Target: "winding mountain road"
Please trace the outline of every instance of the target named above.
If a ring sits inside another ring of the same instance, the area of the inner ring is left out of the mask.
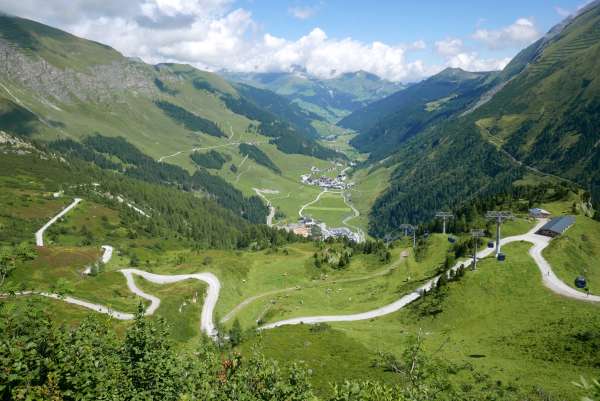
[[[144,292],[136,285],[134,275],[157,284],[168,284],[188,280],[197,280],[205,282],[208,286],[206,296],[200,318],[200,330],[214,338],[217,333],[214,321],[214,313],[221,286],[219,279],[213,274],[208,272],[176,275],[163,275],[146,272],[141,270],[128,268],[119,270],[124,276],[128,287],[131,292],[149,301],[150,305],[145,311],[145,315],[153,315],[160,305],[160,298]],[[555,275],[550,265],[542,255],[542,251],[549,245],[551,238],[535,234],[548,220],[541,219],[536,226],[527,233],[502,239],[501,245],[522,241],[532,243],[529,253],[540,270],[544,285],[556,294],[580,301],[600,303],[600,296],[586,294],[568,286]],[[437,276],[415,290],[392,303],[376,309],[356,314],[315,316],[293,318],[263,325],[258,330],[270,329],[286,325],[305,324],[313,324],[327,322],[345,322],[372,319],[396,312],[424,295],[424,293],[432,289],[441,276]],[[21,291],[13,294],[18,296],[37,295],[60,300],[123,320],[130,320],[135,317],[132,313],[116,311],[109,307],[72,297],[59,294],[39,291]],[[46,229],[82,201],[77,197],[74,202],[54,217],[36,233],[36,242],[43,245],[43,234]],[[293,290],[292,287],[269,292],[251,297],[236,306],[223,320],[224,321],[236,314],[239,310],[256,299],[266,296]],[[104,245],[101,260],[107,263],[114,252],[112,246]],[[494,249],[486,248],[477,254],[478,259],[485,258],[493,253]],[[456,271],[461,266],[469,266],[472,262],[472,258],[454,265],[451,270]],[[328,191],[322,191],[312,203],[318,201],[321,195]],[[358,279],[338,280],[338,282],[356,280]],[[5,299],[10,294],[0,294]],[[380,272],[375,275],[385,274]]]
[[[273,206],[271,201],[264,195],[265,193],[272,194],[277,194],[280,192],[276,190],[270,190],[253,188],[253,189],[257,195],[263,199],[266,203],[269,210],[269,214],[267,215],[266,222],[267,226],[272,227],[273,225],[273,220],[276,212],[276,208]]]
[[[83,200],[79,198],[75,198],[73,202],[52,218],[41,228],[35,233],[36,245],[40,247],[44,247],[43,235],[46,230],[53,224],[75,207]]]
[[[542,255],[542,251],[549,245],[551,238],[535,234],[548,220],[543,219],[531,230],[525,234],[506,238],[501,240],[502,245],[520,241],[529,242],[534,245],[529,251],[541,273],[545,286],[557,294],[573,299],[590,302],[600,302],[600,296],[588,295],[571,288],[559,279],[553,272],[549,264]],[[328,322],[346,322],[372,319],[396,312],[423,296],[424,293],[431,290],[441,277],[437,276],[426,283],[413,292],[406,295],[392,303],[377,309],[361,313],[345,315],[311,316],[288,319],[264,325],[259,328],[261,330],[270,329],[287,325],[308,324],[314,324]],[[478,260],[493,254],[494,249],[487,248],[477,254]],[[451,270],[455,271],[462,265],[466,267],[472,265],[472,258],[454,265]]]
[[[298,213],[301,218],[304,217],[303,212],[305,209],[313,204],[317,203],[324,194],[329,192],[334,193],[336,193],[332,191],[328,191],[327,189],[325,189],[317,195],[317,197],[313,200],[307,203],[301,207]]]
[[[218,298],[220,290],[220,283],[217,277],[210,273],[204,273],[177,275],[161,275],[150,273],[136,269],[123,269],[119,271],[125,276],[127,285],[130,291],[140,297],[150,301],[150,305],[145,310],[144,315],[149,316],[154,314],[160,305],[160,298],[144,292],[135,284],[134,275],[139,276],[151,282],[158,284],[168,284],[193,279],[202,281],[208,284],[208,289],[202,310],[200,320],[200,330],[212,337],[215,337],[217,333],[213,320],[214,311]],[[13,293],[16,296],[25,296],[36,295],[63,301],[67,303],[83,307],[99,313],[106,314],[119,320],[132,320],[136,317],[132,313],[116,311],[107,306],[90,302],[73,297],[60,294],[40,291],[21,291]],[[0,294],[0,298],[6,298],[11,294]]]
[[[342,223],[349,228],[355,230],[358,234],[359,238],[359,242],[364,242],[366,236],[365,235],[362,229],[349,223],[350,220],[360,217],[360,211],[353,205],[351,201],[348,200],[346,191],[342,195],[344,201],[347,206],[353,211],[353,215],[347,217],[343,219]]]
[[[146,293],[136,286],[133,276],[136,275],[141,277],[148,281],[158,284],[169,284],[187,280],[198,280],[206,283],[208,287],[201,314],[200,323],[200,330],[212,337],[215,337],[217,333],[213,319],[214,312],[221,287],[220,282],[214,274],[210,273],[202,273],[175,275],[162,275],[151,273],[136,269],[123,269],[119,271],[125,276],[129,290],[139,296],[151,302],[149,307],[145,310],[145,315],[151,315],[159,308],[161,300],[157,297]]]
[[[113,247],[109,245],[102,245],[101,247],[103,251],[103,252],[100,258],[100,262],[103,264],[107,264],[111,259],[114,251]],[[92,266],[90,264],[83,272],[83,274],[87,275],[91,274],[92,270]]]

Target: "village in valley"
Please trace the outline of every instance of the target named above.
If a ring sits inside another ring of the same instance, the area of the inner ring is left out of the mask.
[[[349,193],[346,192],[354,186],[354,182],[351,182],[346,174],[351,168],[356,166],[356,162],[350,162],[348,166],[336,161],[329,168],[321,169],[312,165],[310,172],[301,176],[301,184],[320,187],[325,192],[341,194],[344,201],[352,210],[354,214],[345,219],[343,223],[346,227],[330,227],[324,222],[320,221],[312,216],[303,213],[303,208],[300,212],[300,217],[297,222],[287,224],[283,228],[296,234],[308,238],[317,238],[322,240],[326,240],[330,238],[345,238],[358,243],[365,241],[365,236],[361,229],[352,230],[345,221],[358,216],[357,212],[350,203],[351,199]]]
[[[356,165],[354,162],[350,162],[350,166],[340,171],[340,170],[344,165],[338,162],[331,167],[323,170],[316,167],[315,166],[311,167],[311,172],[301,176],[301,182],[306,185],[317,186],[324,189],[335,190],[346,190],[351,188],[355,184],[351,182],[348,182],[348,178],[345,172],[350,168]],[[334,173],[338,171],[340,172],[336,176],[332,176],[332,172]]]

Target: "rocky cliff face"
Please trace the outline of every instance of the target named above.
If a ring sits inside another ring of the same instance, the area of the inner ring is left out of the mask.
[[[74,70],[68,68],[62,69],[50,64],[45,60],[33,54],[29,54],[6,41],[0,39],[0,81],[18,84],[49,100],[54,99],[62,103],[70,103],[78,101],[91,102],[104,102],[113,100],[121,94],[126,92],[150,96],[156,94],[157,90],[153,82],[155,73],[151,66],[124,58],[109,64],[91,66],[84,72]]]

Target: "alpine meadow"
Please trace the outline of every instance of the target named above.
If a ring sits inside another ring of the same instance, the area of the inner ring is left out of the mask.
[[[411,2],[186,0],[35,0],[20,2],[0,0],[0,400],[431,401],[600,401],[600,0],[514,1]]]

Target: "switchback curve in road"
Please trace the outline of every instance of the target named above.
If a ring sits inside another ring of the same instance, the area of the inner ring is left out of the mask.
[[[158,284],[169,284],[187,280],[193,279],[205,282],[208,286],[201,314],[200,329],[204,332],[212,337],[216,336],[217,332],[213,319],[214,310],[217,302],[220,290],[220,282],[214,274],[210,273],[180,274],[182,275],[162,275],[151,273],[136,269],[123,269],[119,271],[126,277],[127,284],[130,291],[141,297],[152,302],[145,312],[146,315],[152,315],[160,305],[160,298],[146,293],[136,286],[133,275],[137,275],[151,282]]]
[[[159,284],[167,284],[192,279],[200,280],[208,284],[207,295],[202,309],[200,327],[202,331],[213,337],[217,334],[213,317],[220,290],[220,282],[216,276],[211,273],[204,273],[173,275],[162,275],[151,273],[136,269],[123,269],[119,271],[125,276],[129,290],[148,301],[151,305],[145,310],[145,315],[152,315],[160,305],[160,298],[143,292],[135,283],[134,274],[151,282]],[[588,302],[600,302],[600,296],[588,295],[571,288],[559,279],[554,273],[550,265],[542,255],[542,251],[549,245],[551,238],[535,234],[547,220],[540,220],[538,224],[526,234],[504,238],[501,242],[501,246],[512,242],[523,241],[532,243],[529,253],[541,272],[544,285],[555,293],[576,300]],[[404,296],[392,303],[376,309],[357,314],[302,317],[284,320],[261,326],[260,331],[286,325],[366,320],[386,315],[397,311],[421,297],[435,285],[441,276],[437,276],[427,282],[416,290]],[[130,320],[134,318],[134,314],[116,311],[109,307],[89,302],[75,298],[47,292],[24,291],[15,293],[15,295],[38,295],[61,300],[71,304],[78,305],[98,312],[107,314],[121,320]],[[495,250],[487,248],[477,254],[478,259],[486,257],[492,254]],[[451,270],[455,271],[461,266],[469,266],[472,262],[472,258],[454,265]],[[65,209],[53,219],[55,221],[69,211]],[[74,208],[81,199],[77,199],[69,206]],[[105,248],[104,257],[109,251]],[[0,294],[3,298],[9,295]],[[52,219],[46,227],[53,223]],[[289,290],[285,289],[276,292]]]
[[[161,300],[157,297],[146,293],[139,288],[136,284],[133,276],[137,275],[151,282],[159,284],[168,284],[193,279],[205,282],[208,286],[206,297],[202,309],[200,323],[200,327],[201,331],[214,338],[217,333],[213,318],[214,311],[220,290],[220,283],[217,277],[211,273],[203,273],[176,275],[163,275],[155,274],[135,269],[122,269],[120,271],[125,277],[129,290],[142,298],[150,301],[150,305],[144,312],[145,316],[153,315],[160,305]],[[107,306],[90,302],[69,296],[65,296],[60,294],[41,291],[22,291],[13,293],[16,296],[34,296],[36,295],[63,301],[67,303],[79,306],[101,313],[108,315],[119,320],[132,320],[136,317],[132,313],[116,311]],[[5,298],[11,296],[8,294],[0,294],[0,298]]]

